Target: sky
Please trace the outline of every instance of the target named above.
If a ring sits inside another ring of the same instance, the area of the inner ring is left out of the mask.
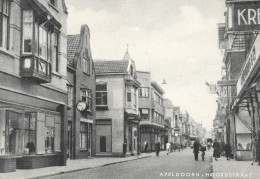
[[[181,110],[187,110],[192,118],[197,122],[201,122],[208,132],[212,127],[212,122],[215,116],[217,108],[217,95],[213,94],[209,94],[205,82],[214,83],[221,79],[221,67],[223,58],[218,47],[218,37],[217,24],[224,22],[225,0],[121,0],[66,0],[66,4],[68,9],[68,34],[79,34],[81,25],[88,24],[90,31],[90,42],[92,57],[94,59],[99,59],[118,60],[122,59],[126,51],[128,43],[128,50],[131,57],[135,62],[136,67],[138,71],[150,71],[153,80],[158,82],[165,91],[164,97],[170,99],[174,106],[181,106]],[[164,78],[168,84],[161,84]]]

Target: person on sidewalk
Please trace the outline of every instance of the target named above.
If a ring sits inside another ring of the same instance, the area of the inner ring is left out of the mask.
[[[256,160],[258,161],[258,165],[260,165],[260,140],[258,137],[256,144]]]
[[[155,143],[155,148],[156,156],[159,157],[160,147],[160,142],[157,140]]]
[[[224,154],[225,141],[222,139],[221,138],[220,145],[220,156],[223,156]]]
[[[148,153],[148,143],[149,142],[145,141],[144,146],[144,152],[147,153]]]
[[[167,156],[170,152],[171,145],[169,141],[166,145],[167,154]]]
[[[227,142],[224,147],[224,149],[227,160],[230,160],[232,150],[231,146],[229,142]]]
[[[201,158],[202,156],[202,160],[203,162],[205,158],[205,154],[206,148],[207,147],[205,143],[205,142],[202,141],[200,145],[201,145],[200,150],[202,153]]]
[[[213,157],[214,157],[217,162],[219,160],[216,158],[220,158],[220,145],[217,140],[216,138],[213,144],[213,150],[214,148],[213,153]]]
[[[198,155],[200,147],[200,144],[198,139],[197,137],[193,145],[193,151],[195,160],[198,161]]]

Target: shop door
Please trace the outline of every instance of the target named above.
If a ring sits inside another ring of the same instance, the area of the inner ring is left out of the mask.
[[[100,152],[106,152],[106,136],[100,136]]]
[[[92,124],[89,123],[88,128],[89,126],[88,131],[88,143],[87,141],[88,147],[88,156],[91,157],[92,149],[91,151],[92,147]]]

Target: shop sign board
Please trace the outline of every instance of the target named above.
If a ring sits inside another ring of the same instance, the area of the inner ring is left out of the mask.
[[[240,72],[239,78],[237,84],[237,95],[239,95],[241,91],[242,87],[243,88],[249,77],[256,65],[259,60],[260,50],[260,36],[258,35],[250,51],[247,56],[246,60]]]
[[[233,10],[233,20],[234,18],[233,29],[236,31],[246,31],[251,30],[253,31],[260,30],[260,1],[248,1],[246,2],[238,3],[234,3]]]

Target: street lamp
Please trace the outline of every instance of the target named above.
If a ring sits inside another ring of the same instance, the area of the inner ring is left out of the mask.
[[[164,79],[162,83],[163,84],[167,84],[166,80]]]

